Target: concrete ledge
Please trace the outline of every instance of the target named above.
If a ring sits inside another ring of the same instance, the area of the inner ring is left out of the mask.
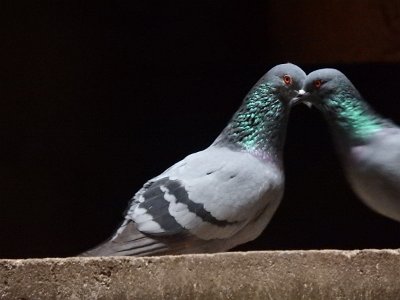
[[[0,260],[0,299],[400,299],[400,250],[372,250],[350,251],[324,250],[326,251],[280,251],[214,254],[134,258],[129,257],[45,259],[11,260]]]

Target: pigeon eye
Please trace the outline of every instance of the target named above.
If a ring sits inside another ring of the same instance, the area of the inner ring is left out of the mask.
[[[319,89],[323,83],[323,81],[319,79],[314,81],[313,80],[313,84],[315,88]]]
[[[284,75],[283,78],[283,80],[286,85],[290,85],[292,84],[292,80],[291,76],[287,75]]]

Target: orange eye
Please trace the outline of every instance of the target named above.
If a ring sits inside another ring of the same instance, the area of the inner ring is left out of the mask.
[[[318,79],[320,80],[315,80],[313,83],[314,87],[318,89],[320,88],[323,82],[321,81],[323,80]]]
[[[290,85],[292,84],[292,80],[291,76],[287,75],[284,75],[283,78],[283,80],[286,85]]]

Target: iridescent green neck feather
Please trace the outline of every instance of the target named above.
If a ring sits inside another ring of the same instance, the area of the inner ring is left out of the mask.
[[[373,134],[389,124],[387,120],[383,119],[377,114],[358,96],[344,90],[337,93],[328,100],[328,102],[323,105],[323,110],[326,114],[328,121],[333,128],[334,131],[340,135],[340,138],[344,138],[351,143],[361,143],[367,139]]]
[[[242,149],[262,157],[279,155],[283,147],[289,108],[283,104],[273,92],[273,88],[266,83],[262,83],[255,86],[247,95],[242,105],[233,117],[230,122],[215,142],[214,145],[222,145]]]

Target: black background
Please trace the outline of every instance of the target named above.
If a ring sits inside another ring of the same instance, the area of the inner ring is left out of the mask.
[[[268,40],[268,31],[279,30],[279,24],[269,24],[265,14],[267,2],[244,1],[240,4],[230,1],[203,1],[198,4],[177,1],[172,4],[134,1],[114,1],[107,4],[87,1],[83,3],[53,1],[45,5],[27,1],[7,7],[2,3],[1,87],[0,152],[0,258],[72,256],[95,245],[108,237],[119,223],[128,200],[145,182],[188,154],[206,148],[224,127],[252,85],[272,66],[289,61],[290,57],[282,57],[275,62],[274,41]],[[269,226],[258,239],[238,248],[242,250],[339,248],[344,249],[400,247],[400,224],[373,213],[354,196],[345,181],[333,149],[327,127],[316,110],[300,106],[292,110],[285,151],[286,191],[282,203]],[[348,76],[377,111],[395,120],[400,120],[399,101],[399,65],[393,64],[312,64],[291,61],[309,72],[320,67],[337,67]]]

